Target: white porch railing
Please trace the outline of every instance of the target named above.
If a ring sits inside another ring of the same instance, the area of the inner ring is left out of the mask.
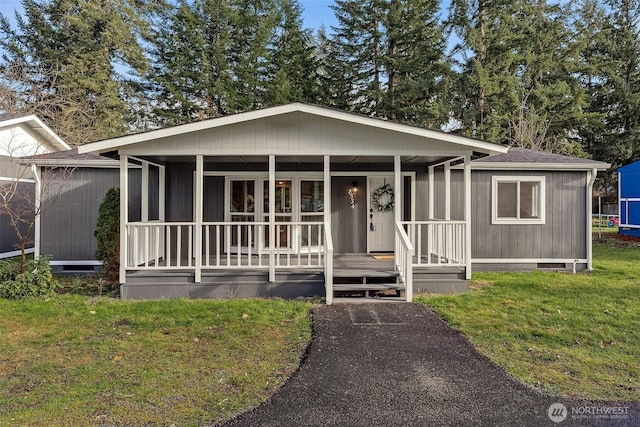
[[[452,265],[466,265],[466,223],[462,221],[438,220],[431,220],[429,221],[406,221],[400,222],[406,231],[409,238],[415,249],[414,266],[426,265],[429,266]]]
[[[269,222],[213,222],[203,223],[201,242],[196,241],[196,224],[192,222],[139,222],[126,224],[127,253],[125,266],[129,270],[169,269],[194,269],[198,267],[206,269],[235,268],[269,268]],[[279,268],[322,268],[325,263],[326,234],[323,222],[284,222],[275,224],[275,247],[273,264]],[[202,259],[201,266],[196,266],[196,252],[202,250]]]
[[[396,221],[395,232],[395,265],[401,279],[405,286],[405,294],[407,302],[412,302],[413,286],[413,263],[415,250],[402,224]]]

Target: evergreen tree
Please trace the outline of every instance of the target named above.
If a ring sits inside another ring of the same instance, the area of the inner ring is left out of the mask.
[[[350,103],[352,88],[347,64],[339,60],[339,51],[336,44],[332,43],[326,32],[326,28],[323,26],[317,31],[316,44],[316,51],[318,66],[319,104],[341,110],[350,111],[354,109]]]
[[[152,47],[150,52],[154,64],[147,78],[151,85],[151,91],[155,114],[159,119],[157,124],[171,125],[228,114],[231,94],[232,77],[229,69],[231,12],[225,0],[199,0],[193,3],[182,0],[175,7],[165,11],[161,24],[153,30],[151,39]]]
[[[462,69],[457,87],[459,92],[454,109],[454,115],[464,133],[492,141],[558,152],[581,153],[579,144],[573,139],[583,120],[582,113],[585,97],[575,76],[577,52],[568,25],[568,16],[559,5],[548,5],[545,0],[490,1],[486,0],[453,0],[450,23],[462,39],[461,47]]]
[[[385,116],[392,120],[419,125],[437,127],[447,122],[449,114],[448,103],[445,98],[451,74],[451,65],[445,58],[445,40],[443,27],[439,21],[438,12],[439,4],[437,0],[396,0],[389,3],[386,19],[386,53],[383,57],[385,70],[388,78],[385,84],[384,103]]]
[[[353,110],[368,115],[426,126],[440,126],[446,123],[448,114],[443,97],[445,86],[448,80],[449,66],[444,56],[445,42],[443,28],[437,17],[439,5],[436,0],[369,0],[365,1],[337,0],[334,9],[338,22],[329,50],[335,60],[343,63],[342,68],[333,61],[332,68],[335,87],[349,87],[347,104],[352,106]]]
[[[237,112],[258,109],[267,105],[267,91],[270,57],[270,46],[275,37],[276,27],[278,20],[278,11],[275,0],[231,0],[234,21],[231,30],[231,38],[233,45],[230,54],[229,60],[231,71],[233,76],[232,87],[234,95],[230,103],[230,111]]]
[[[302,18],[302,8],[297,0],[279,0],[278,22],[276,28],[275,40],[269,50],[268,79],[266,102],[270,105],[276,105],[295,101],[318,102],[318,65],[311,30],[303,29]]]
[[[589,59],[591,73],[585,76],[591,96],[590,111],[599,115],[601,122],[596,132],[592,131],[587,135],[589,147],[595,158],[611,162],[615,168],[633,161],[640,159],[640,5],[631,0],[611,0],[607,2],[610,9],[602,27],[602,35],[595,40],[591,51],[592,55]]]
[[[38,2],[34,0],[23,0],[24,16],[16,15],[16,29],[12,28],[6,16],[0,15],[0,46],[4,51],[0,70],[5,80],[12,75],[7,72],[21,66],[25,71],[22,75],[30,79],[20,85],[24,92],[16,95],[22,102],[14,107],[19,112],[31,109],[35,97],[29,95],[38,87],[46,87],[46,97],[54,99],[43,104],[56,107],[41,111],[36,107],[34,112],[43,117],[68,142],[76,144],[122,134],[128,130],[125,118],[128,112],[123,89],[128,83],[128,77],[116,69],[116,67],[138,72],[146,67],[146,59],[138,43],[138,36],[146,30],[145,21],[140,17],[143,12],[137,3],[126,0],[97,1],[57,0]]]
[[[350,90],[348,102],[356,112],[373,116],[383,117],[382,94],[383,90],[382,82],[386,77],[382,57],[383,44],[382,23],[384,11],[384,0],[336,0],[336,4],[332,6],[338,22],[338,26],[333,28],[334,33],[331,39],[333,46],[331,51],[335,53],[335,60],[342,62],[344,66],[339,70],[343,72],[338,78],[348,83]]]

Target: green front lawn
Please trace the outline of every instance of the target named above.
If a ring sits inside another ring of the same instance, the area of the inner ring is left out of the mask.
[[[0,425],[181,425],[204,425],[219,422],[259,404],[276,390],[295,369],[311,337],[310,303],[302,301],[258,300],[199,300],[129,301],[64,294],[52,299],[0,300]],[[640,366],[637,361],[640,338],[640,249],[636,243],[616,241],[594,245],[594,274],[529,273],[475,273],[472,291],[454,296],[417,295],[416,300],[429,305],[458,330],[467,335],[477,348],[520,380],[535,387],[573,397],[614,400],[640,400]],[[86,282],[66,284],[67,289],[86,288]]]
[[[83,426],[98,425],[203,425],[226,419],[261,402],[274,392],[297,367],[311,336],[310,303],[297,301],[268,300],[170,300],[137,302],[75,296],[61,296],[50,300],[32,299],[17,301],[0,300],[0,426],[47,425]]]
[[[640,349],[640,248],[634,242],[622,247],[618,241],[608,244],[594,244],[594,272],[575,275],[560,273],[475,273],[471,292],[452,296],[419,295],[415,300],[428,305],[443,317],[452,327],[466,335],[479,350],[518,379],[530,385],[571,397],[612,400],[640,400],[640,365],[637,360]]]

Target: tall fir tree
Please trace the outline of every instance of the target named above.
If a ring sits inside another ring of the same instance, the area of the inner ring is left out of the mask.
[[[319,97],[319,84],[318,69],[319,65],[311,31],[303,28],[302,15],[302,8],[298,0],[278,0],[278,18],[274,40],[269,49],[268,80],[266,101],[267,105],[276,105],[294,101],[304,101],[317,104]]]
[[[125,0],[113,0],[106,3],[99,1],[55,0],[47,1],[23,0],[24,16],[17,15],[15,30],[5,16],[0,16],[0,46],[4,51],[0,68],[3,73],[21,66],[25,71],[22,75],[29,79],[20,86],[23,93],[16,96],[23,101],[14,108],[30,109],[44,118],[65,140],[74,145],[111,136],[120,135],[128,130],[127,119],[128,109],[123,94],[130,80],[122,69],[135,73],[142,71],[146,65],[146,59],[137,39],[146,29],[146,21],[141,17],[148,9],[142,9],[138,3]],[[39,100],[46,108],[31,105],[34,101],[32,94],[35,87],[45,87],[47,100]]]
[[[275,0],[231,0],[231,5],[233,12],[233,24],[231,28],[231,39],[233,43],[229,59],[230,68],[233,76],[232,86],[234,95],[230,103],[230,111],[237,112],[258,109],[267,105],[268,96],[267,91],[270,57],[270,46],[275,36],[278,19],[278,10]]]
[[[611,11],[606,22],[605,31],[609,36],[603,39],[603,49],[606,53],[607,65],[601,71],[601,85],[594,99],[594,106],[604,114],[604,126],[602,140],[594,148],[594,155],[611,162],[616,167],[640,159],[640,4],[630,0],[610,0],[608,3]]]
[[[462,40],[457,56],[462,60],[453,112],[461,131],[469,135],[492,141],[551,151],[581,154],[581,147],[574,137],[583,120],[582,109],[585,103],[584,94],[575,76],[577,64],[577,52],[568,23],[569,16],[558,4],[549,4],[544,0],[452,0],[449,23]]]
[[[329,107],[347,111],[352,111],[351,98],[352,89],[350,72],[347,65],[339,59],[340,57],[339,47],[333,43],[327,33],[326,29],[323,25],[317,32],[316,39],[316,54],[318,65],[319,104]]]
[[[334,76],[336,87],[349,87],[347,104],[355,111],[372,116],[426,126],[438,127],[446,123],[448,115],[443,97],[450,70],[444,54],[445,44],[443,28],[438,18],[439,4],[436,0],[370,0],[364,1],[338,0],[333,7],[338,21],[331,39]],[[335,61],[342,62],[343,66],[336,65]]]
[[[230,28],[232,24],[232,14],[226,0],[198,0],[192,3],[182,0],[177,5],[164,11],[160,25],[154,28],[150,42],[150,55],[153,60],[153,65],[147,77],[150,87],[157,125],[171,125],[228,114],[230,105],[232,78],[228,62],[231,48],[230,37]]]

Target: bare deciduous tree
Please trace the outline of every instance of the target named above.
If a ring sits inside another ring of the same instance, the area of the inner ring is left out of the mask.
[[[98,130],[98,126],[86,125],[88,108],[77,100],[82,99],[78,94],[79,90],[61,86],[57,84],[57,71],[36,66],[21,64],[13,64],[0,67],[0,113],[7,113],[27,115],[34,114],[46,123],[55,133],[72,146],[76,146],[86,142],[102,139],[104,135]]]
[[[37,157],[38,148],[30,147],[10,139],[9,141],[0,141],[0,147],[3,154],[1,158],[4,176],[0,182],[0,214],[4,215],[16,237],[16,249],[20,251],[21,261],[21,272],[23,272],[26,264],[26,250],[28,245],[33,243],[33,232],[38,216],[49,210],[56,202],[59,196],[67,185],[74,168],[66,167],[54,167],[38,168],[34,165],[34,161]],[[32,153],[25,153],[30,149]]]

